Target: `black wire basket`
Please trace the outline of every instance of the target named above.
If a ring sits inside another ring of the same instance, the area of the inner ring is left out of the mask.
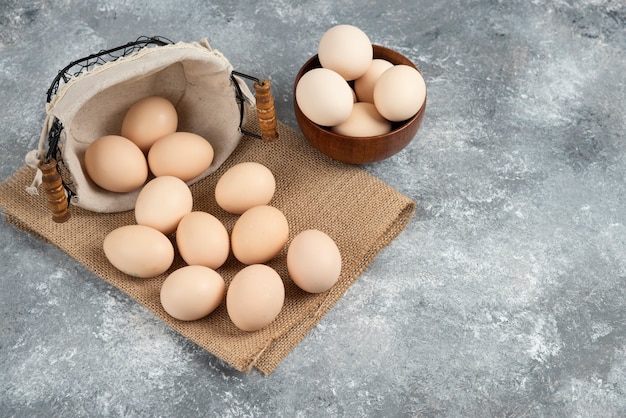
[[[234,70],[228,61],[217,51],[212,49],[205,40],[194,44],[176,43],[161,36],[139,38],[126,44],[92,54],[71,62],[57,73],[46,93],[46,104],[48,115],[43,129],[37,156],[42,166],[49,167],[52,163],[60,179],[54,179],[55,184],[44,185],[48,199],[48,205],[53,212],[53,220],[63,223],[69,216],[68,208],[72,202],[91,210],[100,211],[96,205],[86,204],[81,198],[81,185],[77,183],[76,172],[82,161],[68,161],[68,149],[73,148],[64,145],[69,136],[67,123],[72,124],[72,119],[64,120],[62,112],[53,111],[60,101],[70,99],[65,91],[84,78],[103,77],[115,63],[124,61],[125,68],[136,69],[146,64],[140,60],[146,56],[149,63],[159,69],[147,74],[140,74],[134,79],[124,80],[125,83],[139,82],[167,71],[175,73],[180,67],[184,78],[193,78],[185,72],[185,66],[191,67],[184,57],[191,55],[190,60],[204,59],[203,54],[207,55],[207,66],[216,60],[222,67],[206,69],[207,77],[220,70],[225,72],[222,78],[228,78],[228,88],[219,94],[209,90],[204,97],[202,91],[189,94],[204,103],[211,100],[227,100],[232,112],[228,116],[230,122],[239,134],[271,142],[277,139],[276,120],[270,82]],[[122,202],[113,209],[102,210],[108,212],[128,210],[137,195],[121,196],[98,190],[98,195]],[[159,58],[149,52],[166,52],[168,48],[182,57],[179,62],[174,59],[170,66],[159,67]],[[243,128],[247,115],[247,104],[256,109],[259,132],[248,131]],[[202,89],[205,80],[201,74],[195,79],[187,80],[187,89]],[[256,95],[252,94],[244,80],[252,82]],[[129,106],[127,100],[117,112],[121,114]],[[204,115],[194,115],[193,120],[205,120]],[[210,171],[214,171],[223,161],[223,157]],[[44,183],[53,176],[44,174]],[[104,93],[93,92],[95,98]],[[229,147],[224,154],[233,152]],[[79,142],[90,141],[82,137]],[[192,105],[187,104],[183,107],[190,109]],[[103,107],[110,107],[108,100]],[[193,74],[200,72],[194,67]],[[87,88],[86,95],[93,93]],[[141,98],[133,97],[132,102]],[[154,83],[163,89],[162,84]],[[225,83],[221,79],[216,83]],[[143,89],[144,96],[148,90]]]

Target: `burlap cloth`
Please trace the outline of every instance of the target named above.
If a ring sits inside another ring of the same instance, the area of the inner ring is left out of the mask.
[[[327,158],[309,145],[301,134],[279,122],[278,127],[280,138],[275,144],[244,137],[236,150],[216,172],[191,187],[194,198],[194,210],[206,211],[220,218],[230,233],[237,216],[226,213],[215,203],[214,190],[217,180],[226,169],[240,162],[255,161],[266,165],[276,176],[277,190],[271,204],[284,212],[290,225],[289,241],[301,230],[316,228],[324,231],[336,241],[342,255],[342,272],[338,283],[326,293],[309,294],[297,288],[289,278],[286,266],[286,248],[268,264],[280,274],[285,284],[286,296],[283,309],[275,321],[264,329],[254,332],[241,332],[230,321],[224,303],[204,319],[191,322],[178,321],[168,316],[162,308],[159,299],[160,285],[168,273],[185,265],[178,253],[171,269],[162,276],[150,279],[135,279],[115,269],[104,256],[102,244],[105,235],[119,226],[135,223],[133,211],[109,214],[94,213],[77,207],[71,207],[72,216],[68,222],[61,224],[53,223],[42,190],[38,196],[31,196],[24,191],[33,178],[34,170],[25,165],[0,185],[0,204],[8,221],[57,246],[97,275],[146,307],[175,330],[240,371],[248,371],[255,367],[266,375],[272,373],[279,364],[340,298],[371,262],[383,247],[389,244],[405,227],[413,215],[416,206],[413,201],[358,167],[343,164]],[[228,283],[243,266],[232,255],[218,271]]]

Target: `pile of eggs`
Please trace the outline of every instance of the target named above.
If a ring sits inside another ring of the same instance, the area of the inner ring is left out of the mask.
[[[156,96],[150,96],[135,102],[126,113],[122,123],[120,135],[114,134],[102,136],[91,143],[85,151],[84,161],[86,173],[92,181],[105,190],[123,193],[135,190],[146,183],[150,172],[156,176],[171,175],[186,181],[192,180],[209,168],[214,156],[213,147],[206,139],[194,133],[177,131],[178,117],[176,109],[169,100]]]
[[[372,44],[367,34],[355,26],[343,24],[332,27],[323,34],[318,46],[318,57],[321,67],[306,72],[298,81],[295,91],[296,100],[302,113],[314,123],[328,128],[336,134],[354,137],[364,137],[382,135],[392,131],[392,122],[402,122],[414,116],[422,106],[426,97],[426,89],[425,82],[420,72],[411,66],[402,64],[394,64],[384,59],[374,58]]]
[[[287,218],[279,209],[269,204],[276,191],[275,177],[267,167],[257,162],[238,163],[226,170],[217,181],[214,195],[217,205],[225,211],[238,216],[230,233],[217,217],[207,212],[195,210],[192,193],[186,181],[200,174],[210,165],[213,155],[211,145],[199,136],[208,146],[196,144],[196,134],[177,135],[175,123],[167,127],[169,132],[151,141],[137,141],[131,132],[142,126],[153,128],[166,118],[157,110],[142,114],[136,110],[141,104],[161,102],[162,109],[169,108],[162,98],[153,97],[136,102],[124,118],[121,136],[109,135],[115,145],[124,144],[114,153],[96,141],[87,149],[85,157],[87,172],[99,186],[118,192],[132,190],[130,180],[125,188],[119,185],[125,173],[132,179],[132,168],[141,167],[141,157],[154,176],[150,181],[143,177],[144,169],[134,180],[134,188],[141,187],[134,208],[135,224],[121,226],[108,233],[103,242],[104,255],[115,268],[131,276],[145,278],[160,276],[172,267],[176,249],[186,264],[167,275],[161,286],[160,302],[167,314],[181,321],[194,321],[209,315],[225,300],[229,317],[236,327],[245,331],[256,331],[270,324],[282,310],[285,297],[284,282],[278,273],[266,263],[276,257],[287,245],[290,230]],[[287,247],[286,259],[289,276],[298,287],[309,293],[320,293],[332,288],[341,274],[341,255],[334,239],[318,229],[308,229],[298,233]],[[217,270],[226,262],[231,252],[243,266],[228,285]],[[127,166],[117,165],[110,171],[100,173],[98,162],[105,159],[126,160]]]

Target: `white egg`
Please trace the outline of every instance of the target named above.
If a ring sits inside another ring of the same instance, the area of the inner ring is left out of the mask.
[[[392,122],[398,122],[406,120],[415,115],[423,105],[426,98],[426,87],[425,82],[420,72],[411,66],[399,64],[392,67],[385,71],[378,79],[374,88],[374,104],[381,115]]]
[[[353,97],[353,92],[349,84],[337,73],[329,69],[321,68],[314,68],[303,75],[299,80],[296,87],[295,96],[297,104],[304,115],[315,123],[324,126],[334,126],[344,121],[350,116],[354,102]]]
[[[318,57],[322,67],[330,69],[338,73],[346,80],[355,80],[365,73],[373,58],[373,48],[369,38],[361,29],[351,25],[342,24],[333,27],[326,31],[320,40],[318,47]]]
[[[331,128],[332,132],[342,135],[354,137],[368,137],[372,136],[383,135],[390,132],[392,128],[391,122],[383,118],[372,103],[362,102],[358,102],[354,104],[353,110],[349,118],[342,123]]]
[[[374,103],[373,94],[375,85],[378,79],[383,73],[395,64],[383,59],[373,59],[366,72],[360,77],[354,81],[354,88],[358,101],[372,103]]]

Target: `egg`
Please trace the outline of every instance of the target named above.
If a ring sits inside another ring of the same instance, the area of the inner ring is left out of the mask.
[[[228,232],[225,227],[219,219],[209,213],[200,211],[193,211],[183,216],[177,227],[175,236],[177,247],[181,256],[188,265],[200,265],[208,267],[212,269],[216,269],[223,265],[228,257],[230,249],[230,238]]]
[[[218,205],[226,211],[235,214],[241,214],[247,210],[255,206],[264,205],[268,204],[274,195],[276,188],[276,182],[273,174],[270,169],[260,163],[252,162],[244,162],[235,165],[228,169],[219,179],[216,185],[215,192],[215,198]]]
[[[176,131],[178,124],[178,117],[177,112],[173,104],[168,100],[162,97],[156,96],[150,96],[137,101],[129,109],[126,113],[123,119],[121,129],[121,135],[127,138],[133,142],[146,154],[151,146],[160,138]]]
[[[342,122],[348,118],[351,112],[354,102],[353,97],[353,91],[349,84],[337,73],[329,69],[321,68],[315,68],[302,75],[296,86],[295,93],[295,98],[299,107],[305,116],[315,123],[324,126],[333,126]]]
[[[161,176],[168,175],[177,177],[187,182],[196,178],[209,168],[213,160],[214,152],[212,145],[203,137],[194,133],[188,132],[174,132],[160,138],[153,144],[148,153],[147,159],[151,172],[156,176]]]
[[[106,257],[115,268],[129,275],[141,278],[147,278],[157,276],[168,270],[173,263],[174,255],[174,248],[172,242],[162,233],[150,227],[141,225],[126,225],[117,228],[107,234],[103,242],[103,249]]]
[[[284,247],[288,239],[289,227],[288,222],[284,214],[277,208],[267,205],[261,205],[249,209],[240,216],[235,223],[231,235],[231,246],[234,256],[241,262],[245,264],[253,264],[264,263],[275,257]]]
[[[235,326],[244,331],[256,331],[265,327],[275,320],[282,309],[285,297],[285,289],[281,278],[275,270],[265,264],[256,264],[245,267],[234,276],[228,288],[226,296],[226,304],[228,315]]]
[[[326,31],[321,38],[318,47],[318,57],[322,67],[332,70],[338,73],[347,81],[354,80],[358,78],[366,72],[373,58],[373,48],[369,37],[360,29],[351,25],[341,24],[333,27]]]
[[[92,142],[85,150],[84,163],[86,174],[98,186],[109,191],[122,193],[132,191],[144,184],[148,176],[148,167],[145,156],[135,144],[126,138],[116,135],[105,135]]]
[[[403,121],[410,118],[416,114],[422,106],[426,97],[426,89],[425,82],[420,72],[409,65],[397,64],[385,71],[378,79],[374,88],[374,104],[381,115],[392,122],[396,122]]]
[[[363,102],[374,103],[373,94],[375,84],[378,79],[387,69],[391,68],[395,64],[383,59],[373,59],[366,72],[360,77],[354,81],[354,89],[358,101]]]
[[[350,117],[342,123],[331,128],[331,131],[337,134],[355,137],[366,137],[386,134],[391,131],[392,127],[391,122],[384,118],[377,110],[374,104],[365,102],[356,102]]]
[[[322,231],[315,229],[309,229],[301,232],[294,237],[288,248],[287,257],[287,264],[289,275],[297,286],[309,293],[320,293],[329,289],[337,282],[341,272],[342,260],[339,248],[331,237]]]
[[[164,281],[160,290],[160,301],[163,308],[170,316],[183,321],[192,321],[200,319],[208,315],[218,307],[224,298],[226,285],[221,275],[207,266],[183,266],[170,274]]]
[[[161,176],[151,180],[142,188],[137,197],[135,205],[135,217],[137,224],[149,226],[167,235],[173,233],[176,229],[182,217],[191,212],[193,207],[193,197],[190,189],[185,182],[178,178],[173,176]]]

